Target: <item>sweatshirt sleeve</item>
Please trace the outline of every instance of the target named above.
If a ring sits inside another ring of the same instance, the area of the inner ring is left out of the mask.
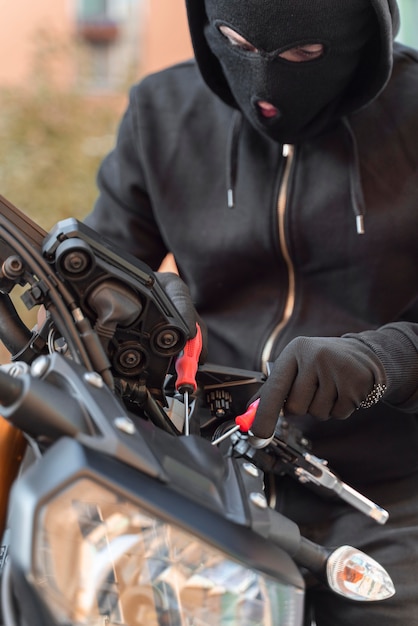
[[[410,322],[395,322],[383,326],[375,330],[366,331],[356,334],[343,335],[347,337],[354,337],[360,340],[373,350],[380,360],[385,370],[388,390],[383,399],[387,404],[409,413],[418,412],[418,324]]]
[[[141,161],[141,152],[139,126],[136,117],[139,113],[135,96],[139,86],[132,88],[128,107],[120,123],[115,147],[104,159],[98,171],[97,180],[99,194],[92,212],[85,219],[86,224],[114,242],[118,246],[145,262],[154,270],[158,268],[167,251],[154,217],[152,203],[148,193],[143,163]]]

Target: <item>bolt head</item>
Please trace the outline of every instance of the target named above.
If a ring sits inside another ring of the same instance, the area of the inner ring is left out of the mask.
[[[267,500],[263,494],[259,492],[254,492],[250,494],[250,500],[252,504],[261,509],[266,509],[268,506]]]
[[[135,434],[135,426],[133,422],[130,418],[123,416],[119,417],[117,417],[114,421],[114,425],[121,431],[127,434],[131,435]]]
[[[85,372],[83,376],[84,380],[89,384],[97,388],[101,388],[104,386],[104,382],[102,377],[96,372]]]
[[[30,370],[33,377],[40,378],[47,372],[49,365],[49,360],[47,356],[41,356],[32,362]]]
[[[255,478],[259,477],[259,472],[257,467],[253,464],[248,462],[244,462],[243,467],[244,471],[249,475]]]

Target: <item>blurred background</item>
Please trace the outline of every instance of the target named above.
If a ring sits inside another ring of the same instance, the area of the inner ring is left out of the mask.
[[[81,218],[91,209],[96,195],[95,176],[101,159],[113,145],[118,122],[127,102],[129,86],[143,75],[188,58],[192,55],[183,0],[37,0],[33,3],[26,0],[0,0],[0,18],[3,25],[0,46],[0,193],[47,229],[60,219],[70,216]]]
[[[192,55],[183,0],[37,0],[33,3],[26,0],[0,0],[0,18],[3,25],[0,45],[0,193],[47,229],[60,219],[70,216],[81,218],[90,210],[96,196],[95,177],[100,161],[113,144],[118,122],[127,102],[129,85],[146,74],[187,58]],[[399,0],[402,16],[402,28],[398,39],[418,47],[418,0]]]

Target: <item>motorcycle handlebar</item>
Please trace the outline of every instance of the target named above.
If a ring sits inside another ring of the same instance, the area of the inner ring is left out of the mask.
[[[32,336],[30,331],[21,320],[9,296],[3,293],[0,293],[0,338],[6,348],[12,355],[18,353],[25,348],[30,341]]]
[[[9,375],[4,372],[0,371],[0,403],[2,406],[7,408],[17,402],[22,395],[23,391],[24,384],[21,380]]]
[[[0,414],[16,427],[36,437],[40,435],[54,439],[64,435],[75,437],[80,433],[89,433],[80,402],[66,391],[28,374],[17,378],[0,370]]]

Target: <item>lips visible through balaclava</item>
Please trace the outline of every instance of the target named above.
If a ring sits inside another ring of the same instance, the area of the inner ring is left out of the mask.
[[[279,142],[294,143],[319,133],[338,117],[344,95],[359,67],[367,43],[370,39],[376,26],[376,16],[368,0],[205,0],[208,23],[205,29],[205,35],[209,46],[220,62],[226,79],[237,104],[245,116],[255,128]],[[323,57],[311,61],[293,62],[280,58],[279,53],[301,45],[323,43],[325,51]],[[220,25],[228,26],[256,48],[256,52],[244,50],[231,44],[219,29]],[[278,109],[278,114],[273,118],[268,119],[262,116],[257,106],[258,101],[269,102]]]

